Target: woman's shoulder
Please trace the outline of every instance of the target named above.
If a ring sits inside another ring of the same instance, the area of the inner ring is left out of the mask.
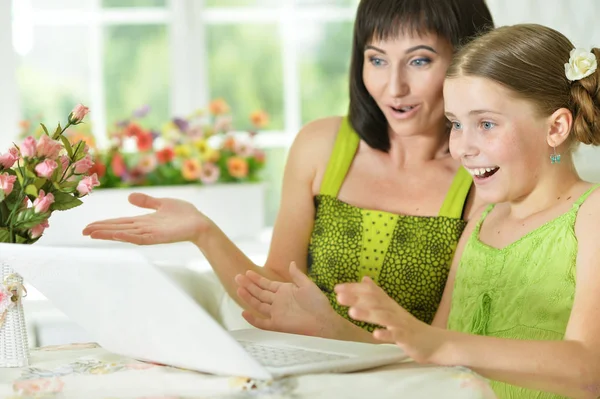
[[[333,149],[338,131],[344,118],[340,117],[327,117],[310,122],[302,127],[295,138],[290,150],[290,155],[302,158],[305,163],[309,163],[316,166],[322,166],[322,164],[326,164]]]

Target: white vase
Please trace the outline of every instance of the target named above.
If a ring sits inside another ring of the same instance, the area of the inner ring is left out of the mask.
[[[10,307],[6,312],[3,323],[0,327],[0,367],[24,367],[29,365],[29,349],[25,317],[21,299],[19,299],[14,306]],[[0,284],[17,284],[22,287],[23,281],[22,277],[15,272],[8,264],[0,261]]]

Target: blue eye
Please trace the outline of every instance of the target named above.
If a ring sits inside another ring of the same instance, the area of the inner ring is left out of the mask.
[[[451,122],[451,126],[452,130],[458,130],[462,129],[462,126],[460,122]]]
[[[422,58],[418,58],[411,61],[410,64],[411,65],[419,67],[427,65],[431,63],[431,59],[424,57]]]
[[[493,122],[485,121],[481,123],[481,127],[485,130],[490,130],[497,125]]]
[[[384,60],[383,60],[380,58],[373,56],[368,58],[370,59],[369,60],[372,65],[377,66],[381,66],[384,64]]]

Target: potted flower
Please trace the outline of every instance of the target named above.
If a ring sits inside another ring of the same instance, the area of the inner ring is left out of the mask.
[[[67,128],[81,124],[89,109],[81,104],[75,107],[68,117],[67,123],[64,128],[59,125],[52,133],[41,123],[42,132],[37,140],[34,136],[27,136],[20,145],[15,144],[4,153],[0,153],[0,242],[18,244],[32,244],[39,240],[49,226],[49,219],[55,211],[63,211],[82,205],[81,198],[87,196],[99,183],[96,173],[90,173],[93,163],[88,146],[82,141],[72,142],[63,135]],[[2,259],[0,253],[0,367],[21,367],[28,364],[28,353],[23,312],[20,300],[26,292],[21,277],[11,269],[7,261]]]

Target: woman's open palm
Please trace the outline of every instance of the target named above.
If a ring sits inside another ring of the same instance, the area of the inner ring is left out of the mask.
[[[95,239],[123,241],[141,245],[147,245],[191,241],[195,240],[213,223],[190,203],[182,200],[167,198],[157,198],[139,193],[133,193],[128,198],[130,203],[138,207],[155,210],[155,212],[139,216],[118,218],[94,222],[90,224],[83,230],[83,234]]]

